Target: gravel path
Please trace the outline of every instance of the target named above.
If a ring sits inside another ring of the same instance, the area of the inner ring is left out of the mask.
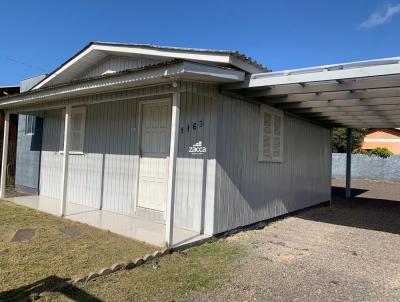
[[[358,196],[349,201],[341,197],[343,181],[335,180],[333,184],[335,193],[332,206],[316,208],[272,224],[262,230],[243,232],[227,239],[230,243],[244,245],[248,251],[248,256],[243,259],[241,268],[230,283],[216,291],[195,296],[189,301],[387,301],[400,301],[400,184],[382,183],[371,181],[354,181],[353,186],[358,189],[353,192]]]

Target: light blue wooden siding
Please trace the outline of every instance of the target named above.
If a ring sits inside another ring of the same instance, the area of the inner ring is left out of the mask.
[[[130,69],[140,68],[149,65],[155,64],[164,61],[162,60],[153,59],[145,58],[138,58],[123,56],[118,56],[110,55],[104,59],[87,71],[82,74],[79,78],[84,79],[82,78],[87,78],[99,76],[111,72],[116,72],[125,70]]]
[[[36,118],[35,125],[35,131],[34,135],[25,135],[25,129],[26,115],[19,115],[18,126],[17,150],[16,159],[16,168],[15,183],[18,189],[27,189],[30,191],[37,192],[38,188],[39,180],[40,157],[42,142],[42,118]]]
[[[125,100],[127,101],[112,102],[93,105],[87,107],[87,113],[85,133],[84,155],[71,155],[70,160],[68,186],[68,200],[77,203],[93,207],[100,207],[101,201],[104,209],[122,213],[131,213],[134,194],[134,175],[137,163],[137,157],[134,144],[135,136],[137,102]],[[61,172],[62,154],[59,154],[61,129],[61,110],[46,111],[44,122],[43,148],[41,182],[41,194],[52,197],[59,198],[61,183]]]
[[[330,130],[286,114],[284,120],[284,158],[282,163],[258,163],[259,131],[259,105],[224,96],[218,98],[217,162],[216,175],[216,191],[214,233],[222,232],[237,227],[278,216],[322,202],[330,200]]]
[[[192,92],[182,94],[181,98],[179,132],[179,141],[177,161],[176,184],[176,192],[175,220],[176,224],[198,231],[204,230],[205,233],[212,234],[212,226],[214,203],[215,177],[215,166],[216,102],[214,93],[215,89],[211,86],[189,83],[187,89]],[[189,153],[189,147],[200,141],[207,149],[206,153],[197,155]]]
[[[140,89],[139,95],[154,94],[145,98],[116,101],[111,96],[107,103],[101,95],[81,99],[73,105],[88,103],[85,134],[84,155],[70,155],[68,190],[68,200],[73,202],[99,208],[102,201],[103,209],[133,215],[132,208],[136,195],[136,174],[138,163],[137,148],[138,100],[152,100],[159,98],[172,97],[164,86],[145,89]],[[178,150],[175,209],[175,224],[188,229],[212,233],[213,223],[215,179],[216,114],[215,87],[203,84],[181,83],[184,91],[181,95],[180,125],[185,131],[179,133],[179,146]],[[59,198],[61,187],[62,155],[59,153],[61,129],[61,109],[45,111],[40,186],[42,195]],[[189,155],[189,146],[201,140],[208,150],[205,155]],[[197,123],[197,129],[193,130],[193,123]],[[138,210],[137,214],[149,215]],[[103,103],[95,103],[97,98]],[[201,120],[204,127],[198,126]]]

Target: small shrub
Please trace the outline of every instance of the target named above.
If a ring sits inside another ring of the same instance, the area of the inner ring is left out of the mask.
[[[373,149],[369,152],[371,155],[375,155],[378,156],[382,158],[387,158],[394,154],[389,150],[386,148],[378,147]]]
[[[378,147],[371,150],[367,150],[359,148],[353,150],[352,154],[359,154],[370,155],[368,156],[374,155],[378,156],[382,158],[387,158],[394,154],[391,151],[384,147]]]

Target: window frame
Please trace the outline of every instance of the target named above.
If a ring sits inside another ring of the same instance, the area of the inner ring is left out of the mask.
[[[81,106],[79,107],[74,107],[71,109],[70,126],[70,147],[69,154],[82,155],[84,154],[84,150],[85,136],[86,126],[87,110],[86,106]],[[83,116],[81,130],[81,139],[80,146],[79,150],[73,150],[72,147],[72,135],[73,121],[74,115],[77,113],[83,113]],[[59,153],[62,154],[64,153],[64,143],[65,121],[65,114],[66,110],[64,109],[62,110],[61,123],[61,132],[60,134]]]
[[[35,134],[36,126],[36,117],[33,115],[25,115],[25,127],[24,131],[26,136],[33,136]],[[31,121],[31,123],[29,123],[29,119],[33,119]],[[31,127],[31,129],[28,129],[29,124]]]
[[[282,111],[266,105],[260,105],[260,112],[259,135],[259,150],[258,161],[263,162],[282,163],[284,159],[284,112]],[[271,129],[269,150],[270,157],[265,156],[264,151],[264,120],[266,112],[271,114],[271,125],[270,123]],[[280,139],[280,154],[277,158],[273,156],[273,145],[274,137],[276,137],[275,132],[275,117],[280,117],[280,135],[278,136]]]

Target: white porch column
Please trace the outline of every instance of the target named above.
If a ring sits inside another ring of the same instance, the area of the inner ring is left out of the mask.
[[[175,191],[176,164],[176,160],[178,151],[179,122],[180,108],[180,94],[179,90],[173,93],[172,112],[171,130],[170,147],[169,167],[168,190],[167,202],[166,213],[166,243],[168,247],[171,247],[173,243],[173,235],[174,213]]]
[[[346,191],[345,196],[346,198],[350,198],[351,196],[351,166],[352,146],[352,130],[353,129],[349,128],[347,130],[347,143],[346,162]]]
[[[66,211],[67,196],[68,176],[68,169],[70,141],[70,129],[71,111],[71,107],[69,104],[66,108],[65,113],[64,135],[63,154],[63,159],[62,178],[61,199],[61,203],[60,216],[64,216]]]
[[[6,185],[7,169],[8,149],[9,128],[9,116],[10,116],[8,112],[5,112],[4,129],[3,141],[2,160],[1,172],[0,185],[0,198],[4,198],[5,197]]]

